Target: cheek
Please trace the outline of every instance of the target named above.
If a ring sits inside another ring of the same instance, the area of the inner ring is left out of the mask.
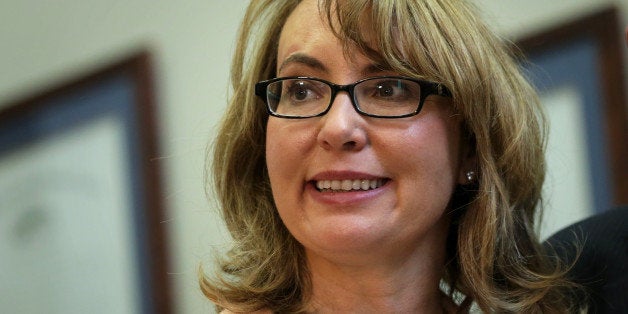
[[[267,124],[266,143],[266,161],[269,177],[272,185],[277,182],[277,178],[280,177],[282,170],[284,170],[287,165],[281,166],[284,162],[283,160],[290,157],[291,153],[285,151],[285,143],[287,139],[284,138],[284,133],[279,131],[279,126],[270,119]]]
[[[304,127],[299,127],[300,123],[292,123],[270,118],[267,125],[266,142],[266,162],[271,183],[274,189],[276,185],[283,184],[283,182],[293,180],[300,180],[301,169],[307,156],[311,142]]]
[[[437,117],[432,119],[425,119],[400,135],[396,134],[397,141],[390,141],[386,150],[390,152],[397,152],[394,157],[383,158],[383,162],[397,171],[399,176],[414,184],[407,187],[437,193],[452,190],[457,179],[460,165],[460,153],[459,124],[454,121]]]

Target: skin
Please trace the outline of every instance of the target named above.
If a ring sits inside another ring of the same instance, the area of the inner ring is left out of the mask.
[[[312,311],[375,312],[408,312],[437,313],[443,310],[438,284],[445,260],[445,242],[448,230],[447,206],[456,185],[466,183],[465,174],[474,163],[462,142],[460,117],[454,113],[449,98],[432,95],[427,99],[421,112],[413,117],[398,119],[379,119],[362,116],[355,111],[347,93],[339,93],[325,116],[298,120],[270,117],[267,126],[267,165],[274,199],[280,216],[292,235],[304,246],[313,285],[313,293],[310,306]],[[347,84],[371,76],[397,74],[380,68],[358,51],[352,51],[350,61],[344,58],[342,45],[319,15],[316,1],[306,0],[297,7],[285,24],[279,41],[277,77],[306,76],[316,77],[340,84]],[[318,191],[313,184],[316,179],[384,179],[385,185],[373,190],[336,193]]]

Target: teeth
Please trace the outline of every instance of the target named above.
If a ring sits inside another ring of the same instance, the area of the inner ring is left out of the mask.
[[[339,191],[365,190],[375,189],[380,187],[384,184],[382,179],[372,180],[361,179],[359,180],[324,180],[316,181],[316,186],[318,190]]]

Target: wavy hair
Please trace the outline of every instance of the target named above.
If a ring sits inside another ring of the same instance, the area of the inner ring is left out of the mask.
[[[345,44],[347,54],[356,48],[374,60],[401,74],[443,83],[452,93],[455,110],[463,116],[465,133],[476,154],[478,179],[474,186],[459,187],[453,196],[451,210],[452,219],[447,247],[448,261],[443,279],[452,297],[457,293],[464,295],[463,308],[472,302],[485,312],[565,312],[571,303],[566,290],[572,285],[563,278],[564,269],[555,259],[549,258],[540,245],[533,227],[541,206],[541,189],[545,172],[544,153],[545,123],[536,93],[521,72],[508,45],[486,27],[471,4],[461,0],[358,0],[346,1],[320,0],[319,9],[338,38]],[[254,83],[275,77],[277,48],[282,27],[299,0],[258,0],[250,3],[241,26],[231,70],[231,96],[215,142],[211,167],[213,181],[207,185],[214,189],[221,208],[221,214],[233,239],[232,249],[218,261],[219,268],[211,275],[201,274],[200,283],[203,293],[220,307],[243,312],[266,309],[275,312],[299,312],[304,310],[311,290],[303,249],[285,228],[274,205],[265,163],[265,128],[268,117],[265,108],[255,96]]]

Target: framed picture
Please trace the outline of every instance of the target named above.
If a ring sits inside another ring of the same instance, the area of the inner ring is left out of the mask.
[[[167,256],[160,174],[157,161],[158,153],[154,102],[149,53],[141,52],[108,67],[6,106],[0,113],[0,271],[0,313],[171,313]]]
[[[546,205],[546,235],[598,211],[604,211],[620,204],[628,204],[628,119],[624,92],[622,47],[624,34],[619,22],[619,14],[616,9],[610,8],[519,40],[517,46],[522,49],[527,58],[523,63],[540,93],[541,100],[548,114],[550,125],[550,134],[547,153],[547,163],[548,173],[544,190]]]

